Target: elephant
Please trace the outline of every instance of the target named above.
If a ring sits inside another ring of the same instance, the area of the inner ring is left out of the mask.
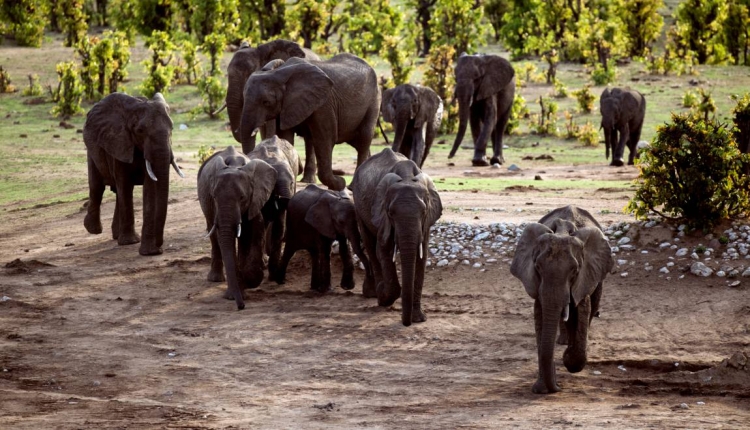
[[[211,265],[207,281],[218,282],[227,281],[227,289],[224,298],[234,299],[238,310],[244,309],[243,289],[257,288],[263,280],[262,252],[265,227],[261,211],[268,201],[276,186],[277,172],[271,165],[261,160],[253,160],[230,146],[225,149],[215,153],[203,163],[198,172],[198,195],[201,208],[205,217],[208,232],[211,242]]]
[[[454,100],[458,100],[459,110],[459,128],[449,158],[453,158],[463,139],[468,123],[470,123],[474,146],[473,166],[486,166],[490,164],[503,164],[503,135],[511,113],[515,91],[515,71],[507,59],[493,55],[471,55],[461,54],[455,68],[456,86]],[[492,141],[493,155],[489,163],[486,158],[486,146],[491,135]]]
[[[296,192],[296,178],[302,169],[298,153],[289,142],[274,135],[270,138],[263,140],[251,151],[247,155],[249,159],[265,161],[275,169],[277,173],[275,186],[271,195],[262,210],[267,240],[265,244],[265,249],[268,259],[269,279],[273,280],[278,269],[285,229],[286,211],[290,200]]]
[[[610,158],[610,147],[612,151],[612,157],[611,166],[623,166],[624,162],[623,158],[625,146],[629,147],[629,155],[628,164],[633,165],[637,153],[636,146],[639,141],[646,111],[646,101],[643,95],[636,90],[616,88],[606,88],[600,98],[600,108],[602,116],[601,126],[604,130],[605,136],[605,149],[606,159]]]
[[[109,186],[117,195],[114,215],[111,226],[112,236],[121,246],[140,242],[139,254],[144,255],[157,255],[162,253],[164,227],[166,219],[169,191],[169,175],[170,165],[184,178],[174,159],[171,147],[171,135],[173,124],[169,114],[169,107],[161,93],[156,93],[152,99],[138,98],[121,93],[112,93],[94,105],[87,115],[83,133],[84,141],[87,151],[89,198],[84,224],[87,231],[92,234],[102,234],[100,208],[105,187]],[[133,192],[135,185],[143,185],[143,224],[140,238],[135,231]]]
[[[278,68],[252,74],[245,85],[244,106],[240,124],[240,133],[244,148],[252,146],[252,139],[265,122],[275,118],[278,124],[277,131],[281,136],[290,131],[303,137],[307,147],[313,147],[319,167],[317,176],[329,189],[340,190],[346,185],[344,179],[332,173],[332,154],[334,145],[346,141],[357,150],[357,166],[361,165],[368,156],[380,105],[380,91],[375,72],[365,61],[351,54],[339,54],[326,61],[310,61],[298,58],[291,58]],[[315,169],[308,159],[305,168],[305,176]]]
[[[384,91],[382,95],[381,110],[384,120],[394,125],[395,135],[392,150],[408,157],[421,168],[428,154],[439,127],[442,118],[443,106],[441,98],[430,88],[408,84],[402,84],[394,88]]]
[[[255,135],[244,142],[240,137],[240,123],[244,106],[244,90],[247,80],[251,74],[272,65],[277,66],[290,58],[296,57],[319,61],[320,59],[315,53],[308,49],[301,47],[295,42],[282,39],[278,39],[267,43],[261,44],[254,48],[245,42],[241,46],[235,53],[227,68],[228,82],[226,101],[227,110],[233,135],[236,141],[242,143],[244,154],[249,152],[255,147]],[[266,139],[276,134],[294,145],[294,132],[288,131],[283,133],[277,129],[276,121],[267,121],[260,128],[261,138]],[[315,166],[315,154],[313,148],[306,144],[306,155],[308,167],[308,171],[302,179],[306,182],[314,182]]]
[[[425,249],[429,246],[430,228],[442,215],[442,204],[438,193],[430,177],[421,171],[417,164],[387,147],[380,153],[368,159],[355,172],[352,182],[352,188],[358,222],[364,245],[372,267],[372,277],[368,273],[363,286],[363,296],[368,297],[377,297],[379,306],[391,306],[400,296],[402,300],[402,322],[405,327],[414,322],[422,322],[427,319],[421,307],[421,299],[426,261]],[[399,286],[395,263],[398,251],[400,255],[402,282]]]
[[[312,261],[311,289],[323,292],[330,290],[331,283],[330,262],[331,247],[334,240],[338,240],[343,270],[340,286],[345,290],[354,289],[354,266],[348,244],[363,263],[366,273],[372,277],[369,260],[361,247],[361,237],[357,223],[353,199],[350,190],[335,191],[327,190],[311,184],[292,198],[288,205],[287,218],[287,231],[283,256],[278,270],[277,283],[284,284],[287,264],[296,252],[303,249],[310,253]]]
[[[527,225],[518,241],[510,270],[512,275],[520,279],[527,293],[535,300],[534,315],[538,355],[538,378],[532,388],[533,393],[541,394],[559,392],[560,388],[557,383],[554,362],[554,347],[558,324],[562,327],[560,343],[568,343],[563,358],[564,365],[572,373],[580,372],[585,366],[588,330],[593,317],[597,315],[602,292],[602,282],[612,268],[614,262],[609,244],[599,224],[587,210],[574,206],[565,206],[554,210],[541,218],[539,222]]]

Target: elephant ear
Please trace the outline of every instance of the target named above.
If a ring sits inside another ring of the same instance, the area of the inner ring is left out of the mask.
[[[248,219],[252,219],[262,212],[261,210],[270,197],[276,184],[277,176],[276,170],[270,165],[264,161],[260,160],[251,160],[240,169],[247,173],[250,183],[249,185],[252,192],[248,206],[247,215]]]
[[[403,181],[401,177],[394,173],[387,173],[379,182],[376,191],[375,201],[380,203],[372,206],[371,211],[373,225],[378,229],[378,241],[384,244],[389,240],[392,233],[392,227],[388,208],[387,193],[389,188],[394,184]]]
[[[422,127],[423,124],[427,124],[434,122],[436,111],[438,110],[438,106],[440,102],[440,98],[432,91],[428,88],[422,87],[417,87],[418,97],[418,110],[415,117],[415,127]]]
[[[614,262],[609,244],[602,231],[597,228],[591,227],[585,227],[576,231],[573,236],[582,242],[582,250],[580,256],[575,256],[579,263],[579,273],[572,288],[572,295],[576,305],[588,295],[594,291],[600,282],[602,282],[613,266]]]
[[[610,89],[609,87],[608,87],[604,89],[600,97],[600,101],[609,98],[611,94]]]
[[[287,130],[300,124],[327,101],[333,87],[333,81],[318,67],[309,63],[299,63],[280,68],[270,73],[277,73],[286,86],[280,114],[281,124],[281,130]]]
[[[336,239],[336,231],[333,216],[331,209],[332,204],[339,199],[327,192],[323,192],[318,199],[308,210],[305,217],[305,221],[312,226],[322,235],[330,239]]]
[[[426,219],[423,225],[423,237],[427,237],[431,226],[435,224],[442,214],[442,202],[431,178],[425,173],[423,172],[416,176],[417,179],[425,184],[428,192],[428,197],[425,202],[426,208]]]
[[[395,118],[395,113],[393,108],[390,102],[392,98],[396,88],[392,88],[387,90],[382,93],[381,110],[383,118],[386,122],[392,123]]]
[[[274,59],[265,64],[260,70],[261,71],[267,71],[274,70],[285,64],[285,61],[281,59]]]
[[[514,79],[515,71],[508,61],[501,57],[495,56],[485,56],[484,72],[479,81],[477,93],[477,100],[485,99],[501,91]]]
[[[119,93],[114,93],[96,104],[88,113],[84,127],[84,141],[88,149],[102,148],[111,156],[122,162],[129,163],[133,162],[135,144],[134,137],[131,129],[139,120],[136,106],[145,105],[144,101]]]
[[[530,223],[524,230],[518,241],[510,270],[512,275],[519,279],[523,284],[526,291],[532,298],[536,299],[538,295],[538,290],[541,280],[536,270],[535,262],[538,252],[538,240],[542,235],[552,233],[552,230],[543,224],[535,223]]]

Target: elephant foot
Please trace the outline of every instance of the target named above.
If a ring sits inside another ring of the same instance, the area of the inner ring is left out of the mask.
[[[378,300],[378,305],[383,307],[387,307],[392,305],[401,295],[401,291],[400,287],[396,287],[396,291],[384,291],[386,287],[385,282],[380,282],[376,288]]]
[[[263,277],[259,278],[261,279],[243,280],[239,280],[240,288],[241,290],[250,289],[257,289],[260,285],[262,282]]]
[[[558,345],[567,345],[568,343],[568,337],[567,332],[565,332],[561,331],[556,341]]]
[[[87,231],[91,234],[101,234],[103,230],[101,222],[99,216],[94,216],[90,214],[87,214],[84,220],[84,225]]]
[[[584,369],[587,362],[587,358],[584,350],[584,354],[575,353],[572,347],[568,346],[565,351],[563,355],[563,362],[567,370],[571,373],[576,373],[580,372]]]
[[[634,165],[634,161],[633,160],[629,160],[628,163],[628,165]]]
[[[218,270],[218,271],[211,270],[208,275],[207,280],[211,282],[223,282],[226,280],[224,274],[222,270]]]
[[[118,245],[128,245],[138,243],[140,242],[140,238],[136,233],[132,232],[133,233],[125,233],[121,234],[117,237]]]
[[[611,163],[610,164],[611,166],[620,167],[624,165],[624,163],[622,159],[613,159]]]
[[[532,388],[532,392],[536,394],[550,394],[560,392],[561,388],[555,383],[553,389],[549,390],[542,379],[540,377],[535,383]]]
[[[363,297],[368,298],[377,298],[377,291],[375,287],[375,280],[371,277],[366,277],[363,284],[362,293]]]
[[[163,251],[161,247],[150,246],[146,246],[142,243],[139,249],[139,254],[143,256],[162,255]]]
[[[235,298],[234,296],[230,291],[228,287],[223,294],[222,296],[224,299],[231,300],[235,300]],[[243,301],[244,299],[244,293],[240,292],[243,296]]]
[[[481,158],[476,158],[472,160],[472,166],[479,167],[484,167],[489,166],[489,164],[485,156]]]
[[[315,173],[313,172],[311,173],[305,172],[300,182],[315,184],[316,182]]]
[[[342,289],[347,290],[351,290],[353,289],[355,285],[354,281],[353,276],[345,276],[347,277],[342,277],[341,284],[340,284]]]
[[[496,157],[496,156],[491,158],[490,163],[492,165],[498,164],[500,165],[504,164],[504,157],[500,156],[501,157]]]
[[[414,306],[412,312],[412,316],[411,321],[414,323],[418,323],[425,322],[427,318],[423,311],[422,312],[421,306]]]
[[[321,285],[311,286],[311,289],[320,293],[326,293],[332,290],[330,284],[327,285]]]

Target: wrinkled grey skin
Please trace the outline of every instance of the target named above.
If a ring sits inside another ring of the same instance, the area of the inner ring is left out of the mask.
[[[403,84],[391,89],[387,90],[382,94],[381,110],[384,120],[393,124],[395,134],[392,146],[393,151],[401,153],[413,161],[421,168],[429,152],[442,118],[443,104],[439,96],[430,88],[408,84]]]
[[[380,105],[380,91],[374,70],[363,60],[351,54],[340,54],[326,61],[309,61],[293,57],[277,68],[252,74],[246,83],[244,98],[245,102],[240,124],[240,136],[244,144],[251,145],[252,134],[269,119],[277,119],[277,131],[282,137],[284,132],[293,132],[303,137],[307,148],[310,144],[314,150],[318,165],[318,177],[329,189],[340,190],[346,185],[344,179],[332,173],[332,155],[334,144],[347,142],[357,150],[357,166],[367,158]],[[305,169],[305,176],[309,173],[309,159]]]
[[[242,143],[244,154],[249,152],[255,147],[255,135],[244,141],[240,138],[239,128],[244,104],[244,90],[247,80],[252,73],[260,70],[273,61],[277,66],[290,58],[297,57],[319,61],[320,59],[317,55],[308,49],[300,47],[296,42],[280,39],[252,47],[245,43],[235,52],[227,68],[228,82],[226,101],[227,110],[233,135],[236,141]],[[262,139],[266,139],[276,134],[294,145],[294,135],[292,131],[283,132],[276,129],[276,121],[270,120],[259,127]],[[315,157],[314,150],[306,145],[306,164],[311,172],[303,177],[304,182],[314,182],[315,166]]]
[[[109,186],[117,195],[115,211],[111,226],[112,236],[121,246],[141,242],[139,253],[143,255],[157,255],[162,253],[163,235],[168,203],[170,163],[182,175],[176,165],[171,148],[171,135],[173,124],[169,114],[169,107],[160,92],[150,100],[132,97],[121,93],[113,93],[102,99],[88,112],[83,134],[87,152],[89,191],[89,200],[84,225],[89,233],[102,234],[100,208],[105,187]],[[135,185],[143,185],[143,224],[140,238],[134,230],[133,190]],[[146,161],[150,162],[156,181],[147,174]]]
[[[265,231],[264,221],[261,212],[275,188],[277,177],[276,170],[266,162],[259,160],[251,160],[231,145],[224,150],[213,154],[201,167],[198,173],[198,195],[201,207],[204,214],[211,241],[211,266],[208,276],[208,281],[221,282],[227,279],[227,290],[224,297],[235,300],[238,310],[244,309],[243,290],[258,287],[263,278],[262,250]]]
[[[610,147],[612,151],[612,161],[609,165],[622,167],[625,147],[629,149],[628,165],[633,165],[637,152],[636,147],[640,137],[645,116],[646,104],[644,96],[636,90],[616,88],[606,88],[600,98],[600,109],[602,116],[601,126],[604,130],[605,136],[605,150],[606,158],[609,159]]]
[[[379,306],[390,306],[401,296],[402,302],[402,324],[408,327],[413,322],[422,322],[427,319],[421,308],[421,297],[431,227],[442,214],[441,200],[430,177],[419,169],[412,161],[388,148],[370,158],[355,171],[352,186],[358,222],[364,245],[372,267],[373,276],[366,276],[362,294],[366,297],[377,297]],[[395,261],[397,251],[400,255],[402,280],[400,286],[396,270]]]
[[[585,367],[588,331],[592,317],[597,314],[602,291],[602,282],[614,264],[608,242],[599,225],[589,212],[574,206],[566,206],[552,211],[536,223],[529,224],[519,239],[511,266],[511,274],[521,280],[527,293],[535,300],[534,315],[538,354],[539,376],[532,388],[533,393],[541,394],[559,392],[560,388],[557,383],[554,362],[554,348],[558,325],[564,328],[565,333],[561,333],[561,341],[568,344],[563,356],[563,361],[567,369],[573,373],[579,372]]]
[[[484,166],[504,163],[502,151],[505,128],[510,116],[515,90],[515,71],[506,59],[493,55],[469,55],[463,54],[459,57],[455,70],[456,81],[455,98],[459,105],[459,127],[449,158],[454,156],[463,139],[469,122],[475,149],[472,161],[472,166]],[[486,157],[487,144],[491,136],[493,155],[488,164]]]
[[[331,247],[334,240],[338,241],[343,270],[340,286],[346,290],[354,289],[354,266],[349,247],[349,243],[365,267],[366,273],[372,277],[369,260],[361,247],[361,238],[357,223],[352,195],[348,190],[336,191],[327,190],[311,184],[294,196],[289,203],[287,213],[287,228],[284,251],[277,275],[277,282],[283,284],[288,263],[297,250],[306,250],[310,253],[312,262],[311,289],[321,292],[330,291],[331,283],[330,261]]]
[[[296,192],[296,177],[302,170],[298,153],[289,142],[276,136],[261,141],[247,156],[251,159],[265,161],[275,169],[277,173],[274,189],[271,195],[262,210],[266,231],[265,251],[268,257],[269,280],[275,280],[281,254],[282,242],[285,232],[286,211],[289,202]]]

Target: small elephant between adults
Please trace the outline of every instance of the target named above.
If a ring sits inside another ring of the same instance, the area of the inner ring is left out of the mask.
[[[326,190],[312,184],[293,196],[287,208],[287,227],[284,251],[277,275],[277,282],[281,284],[285,282],[286,269],[290,260],[298,250],[307,250],[310,254],[312,262],[311,289],[321,292],[330,290],[331,282],[330,259],[332,243],[336,239],[339,243],[339,251],[343,268],[340,286],[346,291],[354,288],[354,265],[349,248],[349,244],[362,263],[367,274],[371,276],[370,263],[361,246],[361,237],[357,224],[354,204],[351,192],[346,189],[339,191]]]
[[[198,194],[201,208],[206,220],[206,224],[211,243],[211,265],[207,280],[214,282],[227,281],[227,289],[224,298],[234,299],[238,310],[245,309],[243,290],[257,288],[263,280],[263,264],[262,257],[265,226],[261,212],[274,190],[277,180],[277,171],[263,160],[253,160],[230,146],[225,149],[215,153],[203,163],[198,172]]]
[[[602,116],[601,126],[604,130],[605,136],[605,155],[608,160],[612,149],[612,159],[610,165],[615,166],[624,166],[624,151],[626,146],[629,150],[628,164],[633,165],[638,153],[636,146],[639,142],[646,111],[646,101],[644,96],[637,90],[616,88],[606,88],[600,98],[600,109]]]
[[[402,323],[406,326],[427,320],[421,306],[425,267],[431,227],[442,215],[442,204],[436,188],[428,175],[422,172],[416,164],[404,156],[386,148],[380,153],[368,159],[355,172],[352,183],[357,218],[364,245],[372,267],[372,276],[367,275],[362,289],[364,297],[377,297],[379,306],[390,306],[400,297],[402,301]],[[399,253],[401,265],[401,285],[397,275],[395,261]]]
[[[393,124],[395,135],[391,150],[401,153],[413,161],[421,168],[429,152],[441,122],[443,111],[443,104],[441,99],[431,88],[407,84],[402,84],[394,88],[384,91],[382,96],[381,109],[384,120]]]
[[[89,199],[84,225],[90,234],[102,234],[100,211],[104,190],[108,185],[117,196],[111,227],[112,236],[121,246],[140,242],[139,254],[144,255],[157,255],[162,253],[163,237],[169,194],[169,172],[171,164],[180,176],[184,176],[175,162],[171,147],[171,135],[173,124],[169,114],[169,107],[161,94],[157,92],[152,99],[138,98],[121,93],[114,93],[105,97],[88,112],[84,128],[83,137],[87,152]],[[143,185],[143,224],[140,238],[135,231],[133,191],[135,185]]]
[[[507,59],[494,55],[471,55],[461,54],[455,68],[456,85],[454,99],[459,103],[459,126],[453,146],[448,157],[453,158],[463,140],[468,123],[470,125],[474,148],[472,166],[485,166],[504,163],[503,150],[503,137],[507,123],[510,117],[515,91],[515,71]],[[486,156],[487,144],[491,137],[493,154],[488,163]]]
[[[599,224],[588,211],[574,206],[567,206],[553,210],[537,222],[527,225],[518,241],[510,270],[512,275],[520,279],[526,291],[534,300],[534,317],[538,356],[538,378],[532,388],[533,393],[541,394],[559,392],[560,388],[557,382],[554,361],[555,340],[559,326],[563,327],[566,333],[560,337],[566,340],[568,345],[563,356],[564,365],[572,373],[581,372],[587,361],[587,338],[591,319],[597,314],[602,293],[602,283],[614,264],[609,243]]]

